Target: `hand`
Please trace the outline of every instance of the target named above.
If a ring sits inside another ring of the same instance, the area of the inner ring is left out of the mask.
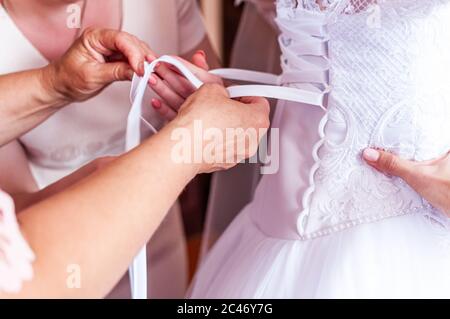
[[[149,81],[149,85],[161,99],[153,99],[151,103],[154,109],[157,110],[160,115],[167,120],[173,120],[176,116],[181,106],[189,96],[195,92],[195,89],[189,81],[183,76],[179,72],[175,67],[162,63],[156,67],[156,73],[152,75]],[[206,60],[206,54],[202,51],[198,51],[192,58],[192,63],[178,57],[175,57],[183,62],[202,82],[210,84],[219,84],[223,86],[223,82],[221,78],[208,72],[209,68],[208,64]]]
[[[60,60],[50,64],[45,70],[46,77],[51,89],[71,101],[83,101],[97,94],[110,84],[116,81],[122,81],[131,80],[134,72],[140,75],[144,74],[144,61],[151,61],[155,59],[155,55],[148,46],[137,38],[127,33],[113,30],[90,28],[85,31]]]
[[[402,159],[390,153],[378,150],[370,149],[366,149],[363,155],[368,164],[382,172],[399,177],[406,181],[411,187],[434,206],[450,216],[450,152],[444,156],[438,159],[419,163]]]
[[[186,153],[191,154],[191,150],[194,149],[194,159],[190,158],[198,167],[197,173],[208,173],[233,167],[241,161],[254,155],[257,151],[259,143],[269,127],[269,118],[270,108],[269,103],[266,99],[258,97],[243,98],[239,101],[231,100],[225,88],[217,84],[205,84],[199,90],[189,97],[180,109],[179,116],[164,129],[171,129],[173,139],[186,133],[187,128],[190,136],[182,146]],[[195,162],[200,153],[199,163]],[[182,129],[180,134],[177,134],[177,129]],[[195,145],[200,145],[201,149],[196,149]],[[198,130],[201,124],[201,131]]]

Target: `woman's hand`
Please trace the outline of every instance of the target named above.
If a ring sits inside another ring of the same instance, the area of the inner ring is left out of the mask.
[[[444,156],[435,160],[423,162],[414,162],[402,159],[390,153],[378,150],[370,149],[366,149],[363,155],[368,164],[382,172],[399,177],[406,181],[411,187],[434,206],[444,212],[450,217],[450,152]]]
[[[195,90],[191,83],[183,76],[179,72],[175,67],[162,63],[156,67],[156,73],[152,75],[149,81],[149,85],[161,99],[152,99],[152,107],[162,116],[168,120],[173,120],[176,116],[181,106],[185,101]],[[222,79],[218,76],[208,73],[209,66],[206,60],[206,56],[203,51],[199,51],[193,55],[191,63],[179,57],[175,57],[183,62],[190,70],[195,75],[203,82],[207,84],[215,84],[224,85]]]
[[[264,98],[247,98],[240,102],[229,99],[227,91],[220,85],[205,85],[191,96],[180,110],[179,116],[162,130],[128,153],[110,162],[103,169],[103,163],[98,163],[86,172],[89,176],[51,197],[27,208],[18,215],[22,233],[32,248],[36,257],[33,280],[25,283],[19,294],[13,296],[0,293],[0,298],[103,298],[116,284],[140,249],[149,240],[161,223],[175,200],[196,174],[234,166],[241,157],[250,156],[256,151],[260,136],[255,136],[247,143],[237,144],[236,140],[245,138],[247,129],[264,134],[269,124],[269,104]],[[186,144],[188,152],[201,137],[203,149],[212,146],[212,150],[228,156],[220,161],[207,161],[204,157],[197,161],[179,163],[173,156],[174,148],[181,145],[174,138],[177,132],[188,134]],[[74,265],[82,269],[83,283],[78,290],[66,285],[69,267]],[[226,137],[227,129],[240,128],[232,140],[216,139],[205,142],[203,133],[212,132]],[[196,131],[196,122],[202,124],[203,131]],[[102,271],[98,271],[100,264]]]
[[[162,132],[171,131],[172,140],[178,141],[169,153],[177,155],[176,161],[180,153],[190,155],[182,162],[186,164],[194,164],[197,170],[195,173],[208,173],[233,167],[243,160],[253,156],[257,151],[259,143],[268,130],[270,108],[269,103],[266,99],[259,97],[253,97],[241,98],[240,101],[231,100],[227,91],[223,86],[216,84],[205,84],[183,104],[176,119],[167,126]]]
[[[154,55],[147,45],[133,36],[126,33],[112,30],[90,28],[79,38],[62,58],[43,68],[4,75],[0,75],[0,146],[8,143],[37,126],[68,103],[83,101],[97,94],[114,81],[130,80],[134,71],[142,75],[144,71],[144,60],[150,61],[154,59]]]
[[[60,60],[51,64],[45,69],[44,78],[50,86],[50,90],[55,91],[71,102],[76,101],[83,101],[92,97],[97,94],[112,82],[131,80],[134,72],[140,75],[144,74],[144,62],[154,60],[155,56],[151,49],[142,41],[130,34],[114,30],[88,28],[64,55]]]

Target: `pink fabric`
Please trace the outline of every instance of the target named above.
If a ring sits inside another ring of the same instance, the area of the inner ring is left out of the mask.
[[[34,255],[22,235],[18,226],[15,214],[13,201],[8,195],[0,190],[0,292],[13,293],[18,293],[20,290],[24,281],[32,279],[33,274],[32,263],[34,259]]]

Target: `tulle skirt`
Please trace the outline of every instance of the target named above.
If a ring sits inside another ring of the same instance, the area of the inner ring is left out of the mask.
[[[253,222],[245,209],[231,225],[206,258],[194,280],[190,293],[191,298],[336,298],[450,298],[450,235],[448,230],[419,214],[397,217],[359,226],[321,238],[306,241],[272,238],[263,233]]]

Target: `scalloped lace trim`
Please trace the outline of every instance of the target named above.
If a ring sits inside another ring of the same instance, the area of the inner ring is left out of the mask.
[[[298,226],[300,236],[308,239],[317,237],[323,235],[311,236],[306,235],[306,230],[307,224],[311,211],[311,205],[312,197],[316,191],[316,187],[315,176],[320,168],[322,160],[319,153],[321,149],[325,144],[326,140],[325,128],[329,120],[329,115],[327,111],[322,118],[320,122],[318,131],[320,139],[314,146],[312,154],[314,161],[314,166],[310,169],[309,180],[310,185],[303,195],[302,203],[304,208],[299,217]]]
[[[345,14],[354,14],[362,12],[368,10],[371,6],[379,4],[388,0],[278,0],[279,4],[293,12],[300,8],[308,11],[315,12],[321,12],[331,14],[335,13],[336,14],[342,13]]]

